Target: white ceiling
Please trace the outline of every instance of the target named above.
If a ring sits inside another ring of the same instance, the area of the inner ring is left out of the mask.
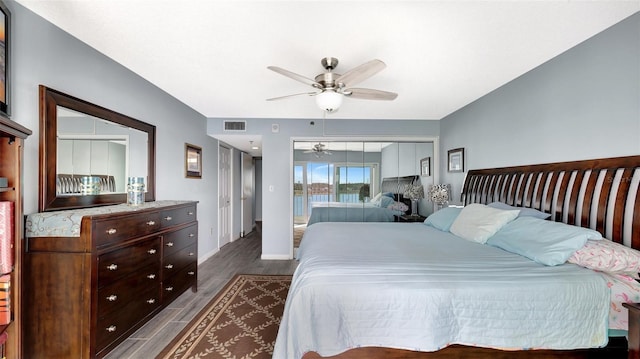
[[[321,57],[337,57],[341,61],[335,72],[342,73],[376,57],[385,62],[388,68],[356,86],[396,92],[400,95],[393,101],[346,99],[339,111],[329,116],[336,118],[365,119],[440,119],[627,17],[640,10],[640,1],[549,1],[287,1],[193,0],[15,0],[21,4],[130,69],[208,118],[321,118],[322,114],[311,97],[303,96],[268,102],[267,98],[309,91],[313,88],[266,69],[271,64],[310,78],[324,71],[320,64]]]

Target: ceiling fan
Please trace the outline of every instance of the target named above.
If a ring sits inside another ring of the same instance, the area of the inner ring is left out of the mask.
[[[316,91],[295,94],[266,99],[269,101],[277,100],[302,95],[315,96],[317,105],[323,110],[327,112],[333,112],[338,110],[344,97],[349,97],[358,99],[379,100],[393,100],[397,97],[396,93],[372,89],[351,87],[378,73],[386,67],[385,63],[379,60],[375,59],[360,65],[352,69],[341,75],[333,72],[338,64],[338,59],[331,57],[326,57],[320,60],[322,65],[327,71],[316,76],[314,80],[276,66],[268,66],[267,68],[280,74],[313,87]]]
[[[326,145],[319,142],[320,143],[315,144],[310,150],[304,151],[304,153],[313,153],[317,158],[321,157],[326,154],[326,155],[330,155],[333,154],[329,151],[325,149]]]

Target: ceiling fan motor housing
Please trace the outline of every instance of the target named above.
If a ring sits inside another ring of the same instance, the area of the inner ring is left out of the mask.
[[[336,82],[334,81],[342,75],[336,73],[330,72],[326,72],[328,73],[323,73],[316,76],[315,79],[316,82],[321,84],[322,85],[324,89],[336,89],[338,88],[338,84],[334,83]]]

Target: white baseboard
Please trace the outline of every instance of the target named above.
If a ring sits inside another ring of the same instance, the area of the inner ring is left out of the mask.
[[[261,257],[262,260],[288,260],[293,259],[288,255],[278,255],[262,254]]]
[[[203,255],[198,258],[198,265],[202,264],[205,261],[210,258],[218,252],[219,252],[219,249],[217,248]]]

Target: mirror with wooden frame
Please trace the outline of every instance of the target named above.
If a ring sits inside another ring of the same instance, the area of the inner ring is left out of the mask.
[[[126,182],[128,177],[145,177],[145,201],[155,201],[155,126],[149,124],[41,85],[39,89],[40,93],[40,156],[39,211],[47,211],[79,208],[126,203]]]

